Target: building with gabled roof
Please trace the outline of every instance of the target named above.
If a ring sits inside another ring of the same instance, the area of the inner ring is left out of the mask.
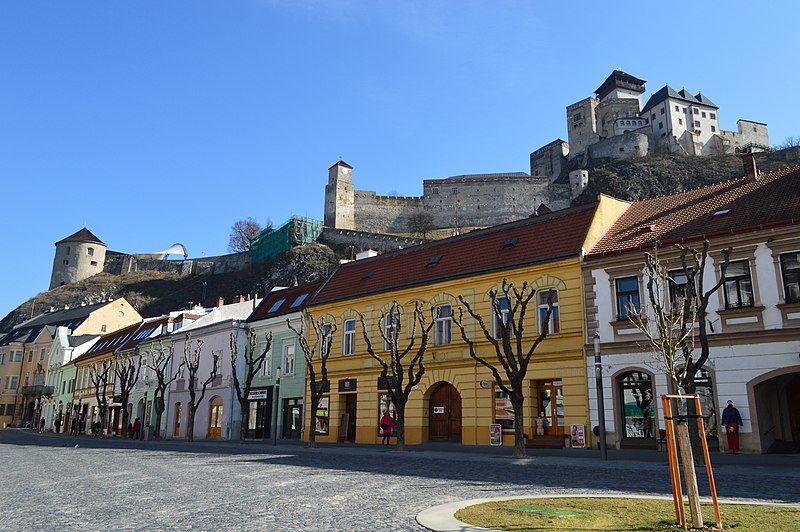
[[[50,282],[49,289],[85,279],[103,271],[105,264],[107,245],[85,227],[71,235],[55,243],[56,248]]]
[[[707,323],[711,357],[695,377],[702,404],[710,447],[725,450],[728,444],[718,414],[731,399],[742,415],[741,448],[747,452],[800,451],[800,283],[800,165],[759,173],[750,155],[746,160],[744,177],[633,203],[586,254],[584,265],[584,291],[586,295],[587,338],[599,334],[603,359],[606,430],[610,446],[655,448],[663,425],[659,395],[678,392],[669,388],[663,365],[649,349],[646,337],[627,318],[628,305],[650,307],[643,266],[645,252],[656,253],[677,287],[686,282],[676,244],[701,249],[705,238],[711,244],[702,283],[706,291],[722,279],[723,250],[731,248],[725,281],[709,300]],[[598,406],[593,386],[589,386],[592,426],[598,423]],[[663,291],[663,299],[669,306],[677,289]],[[586,360],[587,369],[595,365],[590,350]]]

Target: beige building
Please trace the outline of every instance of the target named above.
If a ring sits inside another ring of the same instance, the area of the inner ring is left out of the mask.
[[[83,280],[103,271],[105,262],[106,244],[85,227],[77,232],[55,243],[56,250],[49,289]]]

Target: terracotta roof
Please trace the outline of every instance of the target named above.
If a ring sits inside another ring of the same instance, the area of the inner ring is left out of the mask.
[[[743,177],[669,195],[634,202],[587,254],[587,258],[653,246],[656,239],[663,245],[686,241],[690,241],[721,234],[732,234],[769,226],[800,222],[800,165],[759,174],[758,180],[749,182]]]
[[[142,326],[143,322],[139,322],[114,332],[101,336],[98,340],[86,353],[75,359],[75,362],[87,360],[104,354],[113,352],[133,338],[138,330]]]
[[[312,298],[322,285],[323,281],[320,281],[315,283],[273,291],[265,297],[248,318],[247,321],[250,322],[300,311],[305,308]]]
[[[325,284],[314,298],[313,305],[419,285],[488,272],[515,268],[579,255],[597,205],[589,204],[471,232],[463,235],[419,245],[342,265]]]
[[[86,228],[84,227],[75,233],[55,243],[57,245],[63,243],[75,241],[84,242],[99,243],[97,244],[106,245],[99,238]]]

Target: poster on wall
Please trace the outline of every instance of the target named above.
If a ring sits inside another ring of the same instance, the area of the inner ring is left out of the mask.
[[[329,402],[330,400],[328,396],[321,398],[316,414],[315,432],[316,434],[327,435],[329,430]]]
[[[585,447],[585,428],[583,424],[571,424],[571,447]]]
[[[502,445],[502,424],[490,424],[490,445],[494,446],[498,446]]]

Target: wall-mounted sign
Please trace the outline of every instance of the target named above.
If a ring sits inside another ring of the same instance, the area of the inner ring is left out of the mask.
[[[433,413],[436,414],[444,414],[445,409],[444,406],[434,406]]]
[[[261,389],[259,390],[251,390],[248,395],[248,401],[261,400],[266,400],[268,397],[268,389]]]
[[[502,445],[502,424],[490,424],[489,428],[490,430],[490,445],[494,446],[498,446]]]
[[[480,380],[480,387],[484,389],[488,389],[490,386],[490,382],[486,380],[482,380],[481,382]]]
[[[572,447],[585,447],[585,428],[583,424],[571,424],[571,443]]]
[[[389,375],[385,377],[378,377],[377,382],[377,390],[387,390],[390,386],[394,387],[395,380],[393,376]]]
[[[325,380],[327,381],[318,381],[315,383],[317,391],[321,390],[324,393],[330,392],[330,380]]]
[[[338,392],[353,392],[357,390],[357,379],[340,379],[338,382]]]

